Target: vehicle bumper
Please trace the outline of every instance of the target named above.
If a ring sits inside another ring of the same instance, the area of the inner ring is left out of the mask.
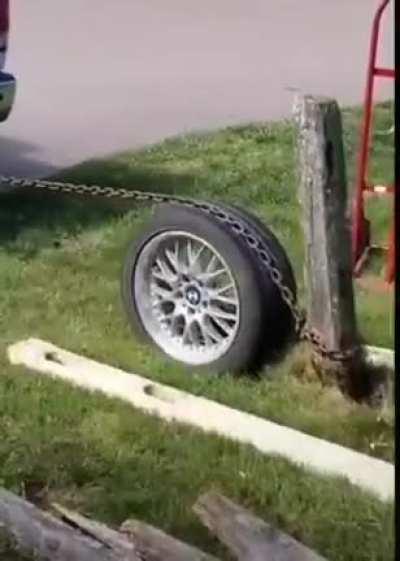
[[[0,123],[6,120],[10,113],[14,103],[16,90],[16,81],[14,77],[10,74],[6,73],[0,71]]]

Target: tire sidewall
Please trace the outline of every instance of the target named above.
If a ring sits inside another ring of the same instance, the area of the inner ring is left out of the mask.
[[[151,221],[131,244],[128,249],[125,261],[122,278],[122,299],[131,325],[142,341],[150,343],[160,351],[144,327],[138,311],[134,295],[133,285],[137,260],[144,246],[156,235],[172,230],[185,231],[207,241],[223,258],[229,268],[237,287],[240,305],[240,317],[238,331],[229,349],[220,357],[212,363],[201,365],[184,365],[191,370],[216,372],[251,370],[260,354],[264,317],[264,286],[258,269],[249,253],[249,249],[238,235],[214,218],[197,209],[187,208],[171,204],[161,204],[156,208]],[[172,362],[178,362],[171,357]]]

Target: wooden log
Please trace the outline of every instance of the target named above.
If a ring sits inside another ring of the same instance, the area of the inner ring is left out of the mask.
[[[274,528],[245,509],[235,504],[221,495],[213,493],[209,493],[200,497],[194,506],[194,510],[206,527],[226,545],[235,558],[241,561],[324,561],[324,559],[288,535]]]
[[[344,351],[359,347],[353,291],[350,224],[347,215],[347,184],[342,132],[341,113],[335,100],[306,96],[297,96],[293,109],[297,132],[297,151],[299,188],[298,193],[303,212],[302,221],[305,239],[305,282],[307,289],[307,309],[309,322],[313,328],[317,329],[330,349]],[[357,352],[355,357],[356,365],[348,363],[346,372],[341,372],[346,384],[354,391],[354,380],[345,378],[352,377],[357,369],[360,356]]]
[[[56,504],[50,505],[51,510],[61,518],[56,517],[49,512],[45,512],[23,499],[3,489],[0,489],[0,528],[16,545],[18,551],[42,561],[205,561],[218,561],[218,559],[178,540],[153,527],[134,520],[128,520],[121,527],[120,533],[99,522],[90,519]]]
[[[76,527],[72,527],[48,513],[41,510],[32,504],[3,489],[0,489],[0,526],[15,544],[18,551],[41,561],[142,561],[135,553],[134,545],[126,541],[124,548],[117,547],[116,543],[109,539],[109,533],[105,533],[101,539],[82,531]]]
[[[126,537],[119,532],[97,521],[88,518],[76,512],[70,510],[58,504],[52,503],[51,505],[51,509],[60,516],[63,521],[73,528],[75,528],[82,532],[86,535],[114,550],[125,555],[129,555],[133,553],[138,553],[132,542],[126,539]]]
[[[194,547],[180,541],[149,525],[131,519],[124,522],[119,530],[126,535],[135,544],[135,548],[146,561],[218,561],[217,558],[207,554]]]

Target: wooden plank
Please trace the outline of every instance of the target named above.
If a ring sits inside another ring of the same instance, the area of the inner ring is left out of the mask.
[[[297,131],[297,152],[299,188],[298,193],[303,212],[302,221],[305,239],[305,264],[304,271],[307,290],[307,309],[310,325],[319,332],[330,349],[344,351],[359,346],[354,300],[352,272],[350,224],[347,214],[347,185],[340,110],[335,100],[306,95],[296,97],[293,110]],[[347,371],[342,374],[345,387],[351,392],[357,392],[360,380],[356,379],[356,371],[361,357],[358,353],[354,360],[356,364],[349,363],[346,367]],[[328,370],[333,365],[325,365]]]
[[[120,531],[114,530],[101,523],[88,518],[57,504],[50,505],[51,511],[61,517],[60,519],[3,489],[0,489],[0,528],[16,545],[18,551],[43,561],[214,561],[218,559],[176,539],[153,527],[134,520],[128,520],[121,527]]]
[[[133,545],[127,542],[125,548],[118,548],[113,544],[107,542],[107,538],[100,540],[71,526],[59,520],[47,512],[42,511],[32,504],[3,489],[0,489],[0,525],[10,538],[20,552],[42,561],[142,561],[135,553]]]
[[[194,511],[205,525],[220,541],[226,545],[235,558],[241,561],[326,561],[326,560],[288,535],[276,529],[245,509],[235,504],[226,498],[216,493],[209,493],[200,497],[194,507]]]
[[[126,539],[126,537],[119,532],[110,528],[99,522],[88,518],[76,512],[70,510],[58,504],[53,503],[51,506],[52,511],[56,513],[61,517],[62,521],[67,523],[70,527],[75,528],[97,541],[104,544],[108,547],[123,554],[128,554],[137,553],[137,550],[131,542]]]
[[[180,541],[166,534],[160,530],[136,520],[131,519],[124,522],[120,529],[135,545],[135,548],[146,561],[218,561],[217,558],[207,554],[194,547]]]

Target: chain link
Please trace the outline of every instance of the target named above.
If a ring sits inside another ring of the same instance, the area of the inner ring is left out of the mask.
[[[345,351],[329,349],[319,332],[307,325],[305,313],[299,308],[295,295],[289,287],[284,284],[282,274],[268,248],[254,231],[249,230],[247,225],[218,205],[185,197],[120,188],[29,179],[3,176],[0,175],[0,187],[4,185],[12,189],[28,188],[40,191],[56,192],[84,196],[92,198],[99,197],[107,199],[116,199],[147,203],[165,203],[181,205],[196,209],[206,213],[227,225],[233,232],[241,237],[252,252],[256,254],[259,260],[267,271],[273,283],[292,314],[295,333],[298,340],[309,342],[319,356],[337,363],[345,363],[353,358],[359,348],[351,348]]]

